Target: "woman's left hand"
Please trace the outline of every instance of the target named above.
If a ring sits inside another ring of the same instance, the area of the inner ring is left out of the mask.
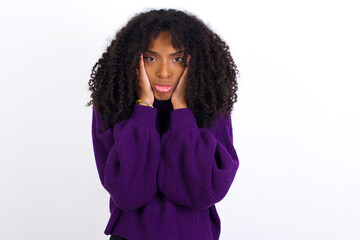
[[[190,55],[188,55],[187,62],[187,66],[184,71],[178,82],[174,91],[171,97],[171,101],[173,106],[174,111],[176,109],[183,108],[187,108],[187,105],[185,99],[186,80],[187,73],[188,71],[188,64],[190,59]]]

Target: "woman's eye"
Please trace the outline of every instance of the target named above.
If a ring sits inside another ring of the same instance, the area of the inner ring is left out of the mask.
[[[151,57],[144,57],[146,60],[151,61],[155,61],[155,58]]]
[[[180,57],[178,57],[174,59],[174,61],[179,62],[180,62],[184,59]]]

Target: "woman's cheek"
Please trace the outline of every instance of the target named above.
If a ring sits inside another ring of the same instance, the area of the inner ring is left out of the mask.
[[[153,68],[151,66],[145,65],[145,69],[146,73],[149,78],[153,75]]]

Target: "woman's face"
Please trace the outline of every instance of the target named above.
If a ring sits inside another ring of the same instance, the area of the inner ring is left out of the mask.
[[[162,31],[156,39],[151,38],[148,45],[147,49],[143,53],[144,64],[147,76],[148,76],[154,95],[155,99],[163,101],[171,99],[172,94],[181,76],[185,69],[184,63],[186,63],[186,59],[183,58],[184,54],[184,48],[182,47],[179,49],[174,49],[171,42],[171,33],[168,31]]]

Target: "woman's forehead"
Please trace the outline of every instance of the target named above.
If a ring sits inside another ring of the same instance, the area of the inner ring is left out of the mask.
[[[172,37],[171,32],[167,31],[162,31],[156,38],[152,37],[149,39],[147,50],[151,50],[148,52],[153,52],[164,51],[171,52],[171,54],[178,53],[178,51],[183,50],[184,50],[184,46],[180,46],[180,48],[176,48],[173,43],[172,41]]]

